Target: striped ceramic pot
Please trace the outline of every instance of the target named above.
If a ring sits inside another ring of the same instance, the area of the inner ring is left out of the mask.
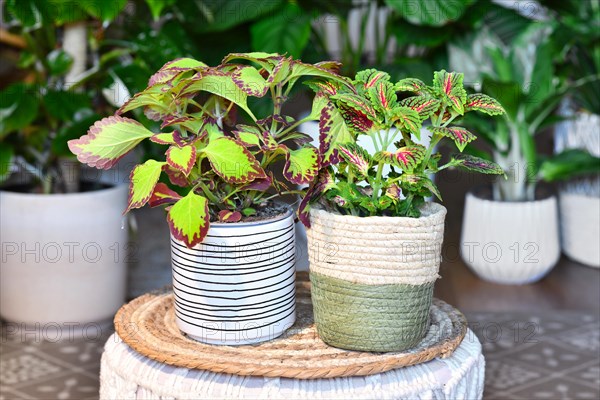
[[[177,327],[191,338],[205,343],[228,345],[241,345],[262,342],[278,337],[295,322],[295,237],[293,213],[290,209],[284,215],[264,221],[241,223],[211,223],[206,240],[190,249],[177,239],[171,238],[173,283]]]
[[[435,281],[438,277],[446,211],[444,207],[435,203],[426,203],[419,218],[395,217],[358,217],[335,214],[313,208],[310,215],[311,227],[307,232],[313,309],[318,333],[322,340],[332,346],[352,350],[384,352],[405,350],[419,344],[429,328],[429,315]]]

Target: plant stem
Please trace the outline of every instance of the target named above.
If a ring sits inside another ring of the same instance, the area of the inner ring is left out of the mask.
[[[373,200],[377,200],[379,197],[379,192],[381,188],[381,181],[384,163],[385,162],[381,161],[378,163],[376,176],[373,186],[372,184],[373,191],[372,196]]]
[[[427,167],[432,154],[434,148],[441,139],[442,137],[441,135],[433,134],[432,136],[423,161],[421,165],[422,167],[422,172],[423,170],[424,172]]]
[[[220,206],[221,202],[210,190],[202,181],[199,181],[194,187],[194,189],[198,187],[201,188],[205,196],[212,202],[216,205]]]

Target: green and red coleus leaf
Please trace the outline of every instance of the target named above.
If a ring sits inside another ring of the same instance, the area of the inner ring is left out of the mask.
[[[154,134],[137,121],[119,116],[111,116],[96,122],[88,131],[86,135],[68,142],[69,149],[76,155],[79,161],[90,166],[102,169],[108,169],[115,165],[122,157],[130,151],[144,139],[152,137]]]
[[[442,200],[441,195],[438,188],[428,176],[423,174],[412,174],[403,174],[401,177],[401,181],[404,185],[408,185],[407,191],[417,192],[421,191],[425,189],[437,197],[440,201]],[[430,197],[426,194],[423,194],[427,197]]]
[[[452,139],[456,145],[458,149],[462,152],[467,144],[472,141],[476,139],[476,136],[463,127],[429,127],[428,129],[434,134],[440,135]]]
[[[181,197],[178,193],[170,189],[165,183],[159,182],[155,186],[152,194],[148,202],[151,207],[155,207],[166,204],[171,204],[177,202]]]
[[[218,214],[218,218],[220,222],[229,222],[227,223],[235,222],[239,222],[242,218],[242,214],[238,211],[225,210],[221,210]]]
[[[259,178],[266,178],[265,172],[261,167],[257,159],[244,147],[243,143],[228,137],[222,137],[210,141],[208,145],[202,150],[203,154],[207,157],[213,169],[222,179],[228,183],[237,184],[247,183]]]
[[[185,176],[188,176],[191,172],[196,161],[196,157],[197,153],[195,145],[186,145],[181,147],[177,146],[170,146],[166,153],[166,160],[169,165],[173,168],[183,172]]]
[[[374,154],[374,160],[378,162],[381,161],[400,168],[405,171],[411,171],[423,161],[426,151],[426,147],[419,145],[412,145],[399,148],[395,152],[381,151]]]
[[[254,190],[263,192],[269,189],[272,185],[274,181],[271,175],[270,171],[264,178],[258,178],[247,184],[242,187],[241,190]]]
[[[467,154],[457,154],[452,157],[453,161],[451,161],[455,166],[471,171],[477,172],[485,174],[501,175],[505,174],[504,170],[497,164],[495,162],[478,157]]]
[[[414,78],[406,78],[402,79],[395,84],[395,90],[403,92],[411,92],[419,94],[424,93],[427,89],[427,85],[422,81],[418,79]]]
[[[364,85],[365,89],[374,88],[378,83],[385,82],[389,81],[390,77],[388,73],[374,69],[367,69],[361,71],[356,74],[355,81]]]
[[[164,133],[160,133],[154,134],[151,138],[150,136],[150,141],[158,144],[169,145],[175,145],[181,147],[187,145],[185,140],[177,130],[172,132]]]
[[[149,78],[148,86],[154,86],[154,85],[167,83],[182,72],[188,71],[193,69],[207,67],[207,65],[194,59],[188,58],[177,58],[179,59],[172,60],[166,63],[154,74]]]
[[[135,208],[139,208],[145,205],[151,198],[161,173],[163,167],[167,163],[154,160],[149,160],[144,163],[136,166],[130,174],[130,179],[128,203],[127,208],[125,212]]]
[[[166,174],[171,184],[181,187],[185,187],[189,186],[190,182],[185,174],[181,171],[173,168],[170,165],[166,164],[163,166],[163,170]]]
[[[245,65],[240,65],[233,71],[231,75],[234,82],[240,89],[250,96],[261,97],[265,95],[269,88],[265,79],[262,77],[257,69],[251,66]]]
[[[339,161],[337,155],[337,147],[342,144],[353,143],[354,139],[347,126],[342,115],[333,103],[329,102],[321,111],[321,115],[319,121],[319,153],[321,157],[321,167],[325,167],[332,164],[335,164]]]
[[[240,124],[236,126],[236,130],[232,132],[237,140],[242,143],[247,147],[260,146],[261,141],[262,133],[258,127]]]
[[[208,207],[208,202],[205,197],[195,194],[192,189],[188,194],[177,201],[168,211],[167,219],[172,236],[176,239],[182,241],[190,248],[202,242],[206,236],[210,225],[209,221],[210,219]]]
[[[479,111],[485,113],[489,115],[500,115],[505,114],[505,110],[498,101],[484,94],[472,94],[467,96],[467,101],[465,107],[465,111]]]
[[[298,215],[301,222],[308,228],[310,228],[310,204],[318,199],[325,191],[335,187],[335,181],[328,169],[322,169],[316,178],[309,187],[298,208]]]
[[[284,166],[283,173],[284,177],[290,182],[297,184],[308,184],[312,182],[317,175],[320,165],[319,154],[316,148],[309,145],[296,150],[292,150],[288,149],[286,152],[286,162]]]
[[[467,98],[467,94],[463,86],[464,75],[462,73],[450,72],[443,70],[434,72],[434,79],[433,86],[435,91],[442,96],[446,105],[450,107],[456,112],[461,115],[464,114],[464,108]]]
[[[374,105],[380,112],[384,113],[397,105],[397,96],[392,83],[385,81],[381,80],[372,87],[368,88],[368,93],[371,100]]]
[[[363,115],[371,121],[376,122],[378,121],[378,117],[374,107],[370,104],[368,100],[359,95],[350,93],[338,93],[330,98],[335,101],[341,108],[349,109],[354,111],[356,115],[357,114]]]
[[[395,201],[400,199],[402,192],[401,188],[395,183],[394,183],[387,187],[385,195]]]
[[[371,168],[371,158],[367,151],[363,148],[356,144],[352,143],[349,143],[338,146],[338,150],[339,154],[348,164],[352,166],[357,173],[363,178],[368,176],[369,169]]]
[[[413,96],[405,99],[400,102],[400,106],[409,108],[418,113],[422,123],[434,113],[434,112],[438,110],[441,102],[433,97],[425,96]]]
[[[388,112],[388,117],[397,128],[402,131],[412,133],[419,137],[422,124],[420,115],[414,110],[410,108],[401,106],[397,106]]]

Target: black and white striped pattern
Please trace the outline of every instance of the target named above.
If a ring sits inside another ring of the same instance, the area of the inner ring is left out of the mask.
[[[290,212],[279,219],[253,223],[212,224],[205,241],[191,249],[175,239],[171,238],[173,282],[177,323],[180,329],[196,340],[214,344],[238,345],[270,340],[280,335],[295,322],[295,237],[293,216]]]

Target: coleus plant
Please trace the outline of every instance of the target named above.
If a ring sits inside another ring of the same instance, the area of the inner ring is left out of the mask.
[[[165,146],[165,160],[150,159],[134,168],[130,177],[130,190],[127,211],[149,204],[153,206],[166,205],[168,209],[167,219],[173,236],[191,247],[203,241],[211,221],[234,222],[255,215],[276,195],[300,193],[295,187],[314,181],[320,167],[319,151],[309,143],[310,137],[297,131],[297,127],[304,121],[317,119],[320,115],[313,113],[300,121],[283,114],[283,105],[299,78],[309,76],[350,87],[349,81],[337,74],[339,64],[332,62],[308,64],[278,54],[256,53],[242,53],[227,55],[219,66],[212,67],[191,58],[178,59],[167,63],[149,79],[148,87],[134,96],[112,116],[98,121],[80,139],[69,141],[69,147],[81,162],[102,169],[108,169],[145,139]],[[266,118],[257,119],[249,105],[249,97],[260,98],[270,94],[272,111]],[[122,116],[141,107],[148,118],[160,122],[161,132],[151,132],[138,121]],[[277,177],[272,168],[277,161],[283,162],[283,179]],[[245,121],[238,123],[238,109],[247,115]]]
[[[311,204],[319,200],[327,207],[342,214],[361,216],[396,216],[419,217],[424,199],[433,195],[441,200],[441,196],[430,175],[450,167],[457,167],[481,173],[503,175],[503,170],[494,162],[462,153],[466,145],[476,139],[475,135],[463,127],[451,125],[466,113],[476,111],[491,115],[504,114],[504,109],[496,100],[484,94],[467,94],[463,86],[463,74],[444,70],[435,72],[432,87],[415,78],[407,78],[392,83],[387,73],[373,69],[367,69],[356,74],[351,86],[340,85],[336,82],[308,82],[309,86],[316,92],[314,104],[321,105],[319,154],[322,160],[318,177],[310,187],[300,206],[299,215],[305,225],[310,226],[308,215]],[[461,153],[453,156],[440,166],[441,154],[433,152],[437,144],[444,138],[451,140]],[[367,135],[372,141],[375,151],[372,155],[359,144],[361,135]],[[419,144],[421,129],[425,124],[431,135],[428,146]],[[382,173],[387,165],[389,173]]]

